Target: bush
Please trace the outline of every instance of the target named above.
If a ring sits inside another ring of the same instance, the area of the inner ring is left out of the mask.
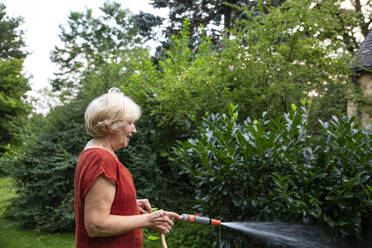
[[[88,139],[82,122],[78,123],[74,121],[73,115],[77,113],[72,109],[57,108],[49,116],[37,124],[41,125],[41,129],[27,138],[24,145],[10,157],[1,161],[2,164],[7,162],[6,171],[14,178],[15,184],[15,188],[18,197],[13,200],[12,207],[6,211],[6,215],[15,219],[19,225],[33,229],[38,229],[44,231],[71,231],[74,227],[73,200],[73,187],[75,166],[80,152],[83,148]]]
[[[15,179],[15,187],[18,197],[14,200],[11,208],[7,211],[7,215],[16,219],[19,224],[26,227],[46,231],[55,231],[74,230],[73,200],[74,172],[78,157],[87,142],[90,138],[86,133],[84,125],[84,112],[86,107],[91,100],[107,91],[111,87],[117,87],[124,82],[117,81],[117,66],[112,65],[100,69],[104,72],[87,73],[86,78],[87,82],[75,98],[67,102],[62,106],[55,107],[46,117],[35,115],[32,120],[22,147],[9,153],[0,160],[0,166]],[[157,116],[151,116],[147,114],[149,108],[144,108],[144,114],[137,124],[138,131],[128,148],[118,152],[119,159],[132,173],[139,198],[148,198],[154,207],[178,211],[184,208],[188,201],[183,195],[189,191],[188,186],[179,179],[179,168],[168,163],[166,149],[172,146],[161,137],[174,137],[167,134],[167,129],[157,129]],[[143,106],[144,101],[138,103]]]
[[[198,128],[199,132],[196,137],[180,144],[175,150],[175,158],[191,177],[196,189],[197,208],[201,213],[220,218],[225,221],[240,220],[277,220],[319,224],[325,227],[329,227],[339,235],[360,238],[362,220],[371,213],[372,207],[371,195],[372,191],[372,134],[361,128],[355,123],[353,118],[345,117],[339,119],[335,117],[328,123],[320,121],[322,129],[322,141],[316,144],[309,133],[308,111],[303,106],[299,112],[293,104],[292,110],[279,118],[270,121],[265,112],[258,121],[248,118],[242,123],[237,123],[238,112],[232,104],[228,114],[211,114],[206,116]]]
[[[302,98],[312,97],[312,119],[327,119],[334,115],[346,112],[346,101],[353,95],[344,95],[353,84],[350,78],[350,55],[339,40],[325,41],[318,37],[324,35],[329,28],[320,25],[327,16],[317,8],[311,8],[311,1],[287,1],[279,7],[270,9],[266,15],[257,15],[261,10],[245,10],[247,19],[235,24],[234,30],[226,30],[227,35],[215,45],[211,42],[210,37],[201,35],[199,47],[190,48],[190,22],[185,20],[182,30],[169,41],[170,47],[163,53],[167,55],[156,59],[157,65],[150,60],[143,60],[138,63],[138,70],[129,78],[130,83],[127,88],[135,95],[142,94],[145,90],[150,98],[155,96],[152,112],[162,116],[161,123],[177,126],[188,132],[185,122],[195,122],[200,121],[205,112],[220,113],[228,111],[229,103],[240,104],[240,118],[245,119],[248,115],[252,118],[259,118],[264,109],[271,118],[275,118],[290,110],[291,103],[299,105]],[[201,34],[206,33],[201,29]]]

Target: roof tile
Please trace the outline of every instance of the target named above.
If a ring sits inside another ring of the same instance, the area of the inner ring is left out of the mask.
[[[365,39],[361,44],[356,54],[356,57],[360,63],[363,67],[372,68],[372,30],[370,30]]]

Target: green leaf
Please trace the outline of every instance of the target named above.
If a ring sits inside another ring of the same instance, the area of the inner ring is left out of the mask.
[[[159,240],[160,238],[156,236],[148,236],[147,239],[150,240]]]
[[[292,103],[291,105],[291,109],[295,112],[296,112],[297,108],[295,104]]]

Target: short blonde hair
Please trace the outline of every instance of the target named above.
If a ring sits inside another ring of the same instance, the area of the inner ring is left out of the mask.
[[[129,97],[124,95],[122,91],[117,88],[111,88],[107,93],[100,96],[93,100],[88,106],[85,112],[85,125],[88,135],[97,138],[107,136],[109,131],[108,128],[109,126],[113,131],[117,131],[124,126],[126,122],[135,122],[140,118],[141,114],[141,110],[139,106]]]

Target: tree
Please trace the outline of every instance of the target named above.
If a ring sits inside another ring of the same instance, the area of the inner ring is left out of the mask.
[[[135,24],[137,28],[138,26],[139,32],[139,34],[146,40],[152,40],[156,39],[157,34],[154,34],[153,29],[154,27],[159,26],[163,23],[163,18],[159,17],[160,16],[155,16],[149,13],[145,13],[141,10],[138,15],[134,15]]]
[[[336,41],[326,44],[317,37],[323,34],[324,27],[319,25],[320,21],[329,17],[315,8],[311,9],[311,1],[287,1],[280,7],[272,7],[267,15],[257,15],[255,10],[246,10],[246,14],[249,18],[238,23],[237,28],[230,30],[231,36],[224,37],[219,50],[213,49],[213,44],[209,38],[204,36],[203,41],[194,51],[189,47],[190,39],[189,25],[187,21],[183,30],[169,42],[171,46],[164,58],[159,59],[157,69],[142,70],[138,77],[144,82],[148,82],[147,89],[158,96],[154,100],[157,104],[152,107],[164,116],[164,122],[177,123],[187,129],[185,122],[197,122],[205,112],[219,112],[227,109],[230,103],[238,104],[243,118],[248,117],[257,118],[266,110],[272,118],[288,111],[292,103],[298,104],[304,98],[313,97],[313,102],[311,115],[327,119],[333,114],[338,115],[346,111],[346,99],[345,92],[351,81],[349,77],[349,68],[350,56],[345,51],[344,42]]]
[[[24,45],[22,30],[19,30],[19,26],[22,22],[22,18],[11,18],[7,17],[5,9],[6,9],[5,5],[0,4],[0,141],[0,154],[4,152],[7,145],[16,145],[21,140],[20,137],[24,119],[30,111],[30,106],[25,103],[25,94],[30,88],[28,84],[28,80],[22,75],[23,61],[27,54],[22,50]]]
[[[25,98],[25,92],[29,90],[28,82],[26,78],[23,77],[21,73],[22,69],[22,60],[12,59],[14,60],[4,61],[0,60],[0,132],[0,138],[1,142],[0,149],[0,153],[4,152],[4,147],[9,144],[17,144],[21,139],[21,133],[19,129],[21,129],[23,124],[23,118],[30,112],[30,107],[24,102]]]
[[[56,47],[52,53],[51,58],[53,62],[59,65],[60,71],[55,73],[56,77],[52,82],[53,90],[66,90],[80,87],[79,78],[82,72],[88,70],[96,68],[105,63],[116,62],[123,58],[120,54],[141,45],[141,40],[138,34],[138,28],[136,27],[134,17],[126,10],[121,8],[121,4],[114,2],[105,2],[100,9],[104,15],[94,18],[92,9],[86,9],[85,12],[71,12],[69,16],[68,27],[60,26],[61,31],[60,38],[63,43],[63,47]]]
[[[27,54],[23,49],[25,45],[23,38],[23,31],[18,29],[23,20],[21,17],[13,18],[8,17],[6,13],[6,6],[0,2],[0,58],[4,59],[8,59],[12,58],[21,59],[25,58]]]
[[[190,39],[193,46],[200,42],[198,30],[202,25],[205,31],[211,38],[215,42],[219,41],[222,33],[231,29],[236,20],[247,18],[242,8],[241,7],[252,9],[261,1],[253,0],[249,0],[245,1],[241,0],[195,0],[191,1],[183,0],[154,0],[152,4],[154,8],[169,8],[169,24],[164,31],[166,37],[169,38],[173,35],[181,31],[183,22],[187,18],[190,22]],[[268,11],[269,6],[278,6],[286,0],[273,0],[271,1],[266,1],[261,5],[265,7],[261,11],[255,14],[262,14]],[[163,41],[163,47],[169,48],[169,44]]]
[[[182,24],[185,18],[190,20],[191,33],[201,25],[206,27],[210,24],[220,27],[221,26],[226,29],[230,29],[232,22],[241,15],[241,11],[234,8],[231,5],[243,4],[243,2],[238,0],[219,1],[213,0],[180,1],[168,0],[154,0],[152,4],[155,8],[169,8],[169,13],[170,25],[167,29],[168,34],[174,34],[182,29]],[[253,1],[249,1],[251,4]]]
[[[9,171],[15,181],[15,189],[19,197],[15,199],[7,214],[15,218],[19,224],[28,227],[51,231],[71,230],[74,224],[73,211],[73,177],[77,159],[90,137],[86,133],[84,126],[84,111],[91,100],[104,93],[111,87],[125,87],[129,84],[130,78],[142,64],[143,58],[150,58],[149,52],[137,43],[137,29],[132,26],[132,19],[125,19],[130,15],[128,11],[121,10],[118,4],[104,4],[106,16],[95,18],[88,9],[85,13],[71,13],[69,24],[72,32],[62,29],[61,39],[65,44],[64,48],[55,50],[55,57],[65,73],[69,71],[75,74],[76,81],[71,87],[75,94],[61,105],[54,108],[43,119],[32,118],[32,130],[24,140],[24,144],[8,161]],[[156,129],[157,122],[148,114],[152,108],[144,108],[145,115],[138,121],[138,132],[127,149],[117,153],[118,157],[130,170],[134,178],[138,196],[150,198],[153,206],[163,208],[170,202],[174,205],[173,210],[185,204],[175,204],[168,195],[179,199],[178,202],[183,202],[184,198],[179,195],[180,188],[185,195],[186,189],[178,180],[179,175],[176,168],[164,163],[164,156],[160,156],[159,146],[161,139]],[[67,82],[68,76],[62,73],[58,78],[63,82]],[[69,85],[56,85],[62,88]],[[143,102],[134,99],[142,106]],[[133,89],[138,89],[137,85],[133,85]]]
[[[323,13],[327,18],[320,20],[320,24],[324,29],[323,35],[317,38],[326,40],[327,39],[341,41],[345,44],[347,50],[353,55],[358,48],[361,42],[372,28],[372,2],[367,0],[349,0],[345,1],[335,0],[326,0],[324,1],[312,1],[314,5],[314,8]]]
[[[244,13],[243,8],[256,11],[255,15],[267,14],[272,6],[279,6],[285,2],[285,0],[262,1],[250,0],[245,1],[241,0],[197,0],[193,1],[165,0],[153,0],[152,5],[156,8],[169,8],[169,24],[164,31],[166,37],[170,37],[180,31],[183,22],[186,17],[190,20],[190,28],[192,44],[197,43],[199,35],[197,31],[200,25],[203,25],[208,33],[214,41],[220,40],[221,32],[230,29],[237,20],[245,19],[249,18]],[[325,0],[323,1],[311,1],[314,7],[328,16],[328,18],[321,20],[327,25],[320,25],[328,32],[324,32],[324,37],[317,37],[320,39],[337,39],[344,42],[347,46],[347,50],[351,53],[355,52],[359,46],[361,41],[365,38],[372,26],[372,2],[367,0]],[[161,47],[169,48],[169,44],[165,40]],[[261,10],[256,8],[257,4],[261,6]]]

